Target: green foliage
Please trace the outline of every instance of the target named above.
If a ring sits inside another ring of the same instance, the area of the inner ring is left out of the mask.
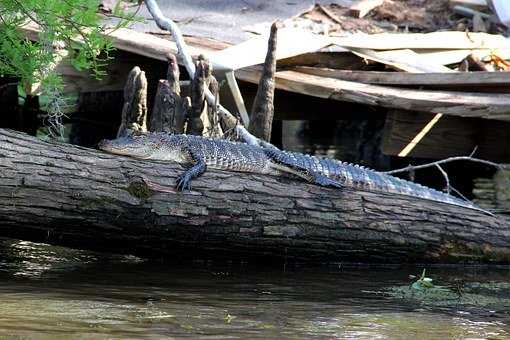
[[[101,24],[102,17],[97,11],[99,0],[1,0],[0,5],[0,74],[6,74],[20,77],[27,90],[30,84],[40,82],[43,88],[47,85],[58,85],[59,77],[52,72],[45,71],[57,56],[54,47],[58,44],[67,49],[72,64],[79,70],[88,69],[92,70],[95,76],[99,77],[104,74],[103,68],[108,58],[108,54],[113,48],[110,40],[104,37],[105,30]],[[40,26],[41,32],[36,42],[27,40],[20,28],[31,20]],[[122,18],[115,28],[125,26],[133,17],[122,14],[119,6],[116,6],[113,14]]]
[[[134,15],[124,15],[118,4],[114,9],[112,15],[120,19],[115,26],[106,30],[102,25],[103,16],[98,13],[99,0],[0,0],[0,75],[7,75],[19,77],[23,92],[28,94],[46,96],[46,107],[51,125],[55,126],[58,131],[62,129],[61,120],[67,100],[62,95],[62,78],[54,69],[55,63],[64,56],[68,58],[72,65],[79,70],[91,70],[95,78],[100,78],[104,73],[104,67],[109,58],[109,53],[113,48],[112,43],[104,34],[120,27],[124,27],[134,19]],[[31,22],[38,24],[40,32],[36,41],[31,41],[26,38],[21,28]],[[37,93],[32,93],[33,84],[39,84]]]

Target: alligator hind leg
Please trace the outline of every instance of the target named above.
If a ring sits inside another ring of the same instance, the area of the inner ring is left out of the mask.
[[[185,191],[186,189],[191,190],[191,181],[192,179],[197,177],[204,173],[206,169],[206,165],[205,162],[200,162],[194,165],[182,174],[178,176],[176,188],[180,191]]]
[[[339,188],[345,187],[340,183],[318,172],[306,167],[305,163],[298,160],[283,151],[276,149],[263,149],[264,153],[270,158],[273,164],[278,170],[296,175],[303,178],[309,182],[323,186],[327,186]]]
[[[206,164],[202,158],[198,157],[193,152],[189,151],[189,156],[192,164],[192,167],[188,169],[182,174],[177,177],[177,181],[176,186],[177,190],[181,191],[185,191],[186,189],[191,190],[191,180],[198,177],[205,172],[207,167]]]

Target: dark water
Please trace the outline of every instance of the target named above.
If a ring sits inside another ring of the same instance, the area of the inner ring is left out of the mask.
[[[408,274],[421,272],[421,268],[389,269],[359,268],[261,268],[251,264],[235,264],[220,266],[204,262],[182,265],[149,262],[134,257],[99,254],[19,241],[0,240],[0,338],[60,339],[149,338],[203,338],[208,339],[253,338],[396,339],[510,339],[510,306],[505,302],[495,308],[453,305],[446,307],[427,305],[391,297],[384,293],[387,287],[409,283]],[[439,280],[450,280],[510,282],[510,270],[506,268],[429,268],[429,275]]]

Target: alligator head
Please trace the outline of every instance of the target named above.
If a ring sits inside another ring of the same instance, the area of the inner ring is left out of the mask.
[[[141,159],[148,159],[159,150],[159,146],[158,139],[147,134],[139,134],[137,135],[132,135],[122,136],[113,140],[103,140],[98,144],[98,148],[109,153],[128,156]]]
[[[180,163],[189,163],[189,154],[186,150],[188,143],[187,137],[183,135],[163,133],[149,133],[140,133],[129,135],[119,137],[113,140],[103,140],[98,144],[98,148],[109,153],[127,156],[140,159],[151,159],[167,161],[174,161]]]

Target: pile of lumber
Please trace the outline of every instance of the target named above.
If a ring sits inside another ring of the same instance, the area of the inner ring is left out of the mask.
[[[279,70],[276,74],[276,88],[318,97],[384,107],[467,117],[476,117],[510,121],[510,97],[507,93],[510,81],[503,72],[510,68],[510,41],[501,35],[478,32],[445,31],[429,33],[392,33],[370,34],[359,32],[333,36],[315,34],[303,29],[293,27],[287,26],[279,32],[277,55]],[[194,37],[189,40],[192,55],[205,54],[212,62],[213,69],[230,74],[234,71],[237,79],[258,84],[267,46],[267,35],[261,35],[234,46]],[[120,29],[111,33],[114,46],[119,49],[152,58],[165,61],[168,53],[177,53],[176,44],[166,39],[128,29]],[[126,71],[135,66],[132,61],[128,66],[121,62],[113,63],[107,73],[117,78],[106,77],[100,81],[90,79],[89,75],[80,76],[76,71],[61,65],[56,65],[65,74],[70,73],[67,87],[74,91],[122,90],[125,80]],[[452,0],[452,7],[461,6],[483,13],[484,6],[480,1]],[[37,39],[38,27],[26,26],[26,34],[33,39]],[[227,82],[234,92],[239,91],[231,81],[233,77],[227,76]],[[237,110],[242,113],[247,110],[239,106]],[[473,70],[480,72],[462,72]]]
[[[333,35],[319,34],[293,26],[294,17],[285,22],[285,28],[279,30],[276,55],[278,69],[275,75],[276,88],[301,94],[340,101],[389,108],[383,151],[390,155],[437,158],[468,154],[477,146],[480,156],[496,161],[508,161],[510,150],[494,147],[495,135],[500,141],[510,137],[510,80],[507,71],[510,67],[510,41],[502,35],[482,32],[454,31],[441,31],[429,33],[389,33],[369,34],[361,32],[345,32]],[[218,79],[225,79],[234,99],[230,110],[239,112],[244,122],[248,123],[248,115],[236,79],[258,84],[267,48],[267,35],[263,34],[236,45],[193,37],[188,38],[191,54],[195,56],[203,54],[208,57]],[[56,68],[66,76],[65,86],[69,92],[88,92],[122,90],[129,70],[138,65],[149,71],[153,65],[144,67],[140,59],[130,57],[117,59],[108,66],[107,75],[101,80],[92,79],[88,73],[75,71],[64,59]],[[111,33],[112,43],[119,50],[166,62],[167,54],[178,52],[175,43],[169,39],[128,29],[120,29]],[[477,15],[485,23],[495,25],[497,19],[483,0],[451,0],[451,11],[462,12],[473,20]],[[29,24],[24,30],[29,38],[37,39],[38,27]],[[296,114],[297,119],[314,119],[314,113],[309,111]],[[333,7],[321,7],[323,12],[334,18]],[[342,109],[331,115],[331,120],[342,119]],[[369,18],[378,8],[370,7],[371,11],[364,13]],[[377,6],[378,1],[365,5]],[[360,1],[353,6],[359,9]]]

